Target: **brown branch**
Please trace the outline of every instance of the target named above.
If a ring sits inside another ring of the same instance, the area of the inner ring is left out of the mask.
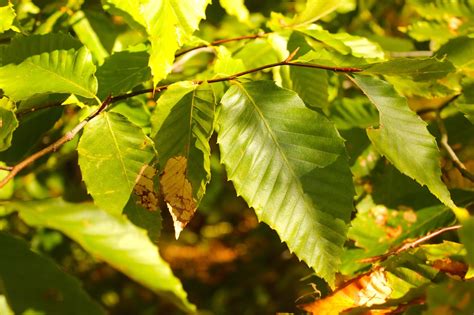
[[[39,158],[53,151],[55,151],[61,146],[75,137],[80,130],[92,119],[103,111],[110,104],[139,95],[149,93],[158,93],[167,89],[172,84],[168,84],[151,89],[145,89],[124,94],[113,97],[109,96],[96,111],[89,116],[80,123],[77,126],[55,142],[47,147],[28,157],[16,165],[12,167],[10,172],[0,183],[0,189],[4,186],[22,170],[26,167],[31,164]],[[290,62],[296,52],[294,52],[283,61],[266,65],[241,72],[225,77],[207,80],[200,80],[194,81],[194,84],[199,85],[205,83],[214,83],[234,80],[239,77],[271,68],[281,66],[289,66],[304,67],[316,69],[321,69],[336,72],[342,72],[349,73],[362,71],[362,69],[349,67],[337,67],[295,62]]]
[[[242,36],[237,37],[233,38],[223,39],[214,41],[208,44],[205,44],[190,48],[175,54],[175,57],[179,57],[189,52],[199,49],[207,47],[215,46],[230,42],[243,40],[252,39],[262,38],[266,36],[266,35],[267,34],[263,33],[262,34],[258,34]]]
[[[110,103],[112,97],[108,96],[102,103],[100,107],[63,136],[53,143],[39,151],[30,156],[26,158],[22,161],[11,168],[10,173],[4,178],[0,182],[0,188],[2,188],[22,170],[33,163],[38,159],[47,154],[55,151],[64,144],[68,142],[74,138],[84,127],[89,121],[105,110]]]
[[[406,243],[402,245],[391,250],[384,254],[364,259],[358,260],[358,262],[363,263],[373,263],[378,261],[382,261],[393,255],[397,255],[406,250],[414,248],[427,241],[433,238],[446,232],[451,231],[458,230],[462,225],[455,225],[448,227],[442,228],[430,233],[411,242]]]
[[[452,161],[455,167],[458,169],[462,176],[474,183],[474,174],[470,173],[466,167],[460,160],[448,142],[448,136],[446,128],[438,110],[437,115],[437,120],[438,126],[441,136],[440,142],[441,144],[448,154],[449,157]]]

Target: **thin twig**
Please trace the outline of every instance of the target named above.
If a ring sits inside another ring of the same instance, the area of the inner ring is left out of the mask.
[[[287,66],[304,67],[309,68],[326,70],[336,72],[353,73],[363,71],[359,68],[349,67],[339,67],[297,62],[293,62],[285,60],[280,62],[264,65],[259,67],[244,71],[228,76],[214,79],[204,80],[195,80],[193,84],[199,85],[205,83],[213,83],[229,81],[234,80],[239,77],[249,74],[261,71],[267,69],[275,67],[283,66]],[[154,89],[153,88],[140,90],[113,97],[112,96],[111,103],[113,103],[139,95],[149,93],[158,93],[162,91],[167,89],[171,84],[160,86]]]
[[[9,171],[10,171],[14,168],[13,167],[9,166],[4,166],[0,165],[0,170]]]
[[[391,250],[384,254],[372,257],[359,260],[358,262],[363,263],[373,263],[378,261],[382,261],[393,255],[399,254],[404,251],[414,248],[427,241],[437,236],[446,232],[451,231],[458,230],[462,225],[455,225],[439,229],[426,235],[415,240],[404,244]]]
[[[474,183],[474,174],[470,173],[464,164],[460,160],[448,142],[448,136],[446,128],[443,120],[440,115],[439,110],[437,113],[437,120],[438,126],[441,136],[440,142],[441,144],[448,154],[454,165],[459,171],[461,175],[469,180]]]
[[[4,178],[0,182],[0,188],[2,188],[22,170],[34,162],[38,159],[47,154],[55,151],[64,144],[68,142],[74,138],[84,127],[89,121],[105,110],[110,103],[111,98],[110,96],[104,100],[99,108],[94,112],[82,121],[77,125],[70,131],[53,143],[39,151],[30,156],[26,158],[22,161],[11,168],[10,173]]]
[[[255,39],[264,37],[267,35],[264,33],[260,34],[241,36],[233,38],[223,39],[214,41],[208,44],[205,44],[190,48],[175,54],[175,57],[179,57],[191,51],[206,47],[215,46],[230,42],[244,40],[251,39]]]

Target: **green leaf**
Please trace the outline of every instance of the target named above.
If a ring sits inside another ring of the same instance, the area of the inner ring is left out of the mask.
[[[191,185],[194,209],[187,209],[194,213],[204,194],[206,186],[210,179],[210,152],[209,141],[214,129],[215,97],[210,85],[199,86],[186,82],[182,82],[171,86],[158,100],[156,109],[152,117],[152,134],[158,154],[161,172],[164,172],[169,160],[179,157],[184,157],[186,164],[186,172],[185,176]],[[164,198],[170,207],[176,208],[168,198],[165,187],[163,187]],[[180,226],[175,227],[175,231],[182,229],[189,219]],[[162,186],[167,184],[163,180]]]
[[[444,45],[436,52],[435,56],[439,58],[443,58],[445,57],[457,67],[463,69],[474,69],[474,62],[472,57],[474,53],[474,38],[463,36],[454,38],[449,41]]]
[[[427,130],[426,123],[409,108],[406,99],[398,94],[390,84],[377,78],[360,76],[356,75],[354,81],[368,97],[377,108],[380,114],[380,127],[367,130],[368,136],[378,151],[382,154],[398,169],[403,173],[414,179],[422,185],[426,185],[435,196],[447,206],[455,211],[458,209],[451,199],[449,191],[441,180],[440,155],[435,139]],[[416,160],[412,157],[416,151]]]
[[[103,99],[109,95],[109,94],[115,96],[128,91],[140,84],[141,84],[151,79],[151,73],[148,64],[149,55],[143,51],[131,52],[125,51],[115,53],[105,60],[104,64],[98,68],[97,73],[98,84],[99,88],[98,93],[99,98]]]
[[[34,95],[44,93],[71,93],[89,98],[95,98],[97,87],[97,81],[94,75],[96,69],[93,63],[90,53],[83,47],[77,50],[72,48],[64,49],[65,43],[71,42],[70,37],[65,35],[51,35],[34,35],[20,39],[10,45],[3,54],[3,65],[0,69],[0,87],[5,95],[16,101],[27,99]]]
[[[447,74],[455,71],[455,67],[448,60],[441,61],[434,58],[398,58],[386,62],[373,64],[364,67],[364,73],[385,75],[392,76],[410,77],[412,80],[418,81],[433,80],[445,77]]]
[[[427,298],[428,310],[422,314],[429,315],[452,314],[461,315],[472,315],[474,312],[474,282],[470,281],[462,281],[455,279],[449,279],[448,281],[429,287],[427,291]]]
[[[95,59],[101,65],[109,55],[107,51],[104,47],[98,35],[93,28],[87,16],[82,10],[75,12],[71,18],[70,22],[74,31],[77,36],[81,41],[91,52]]]
[[[322,0],[307,0],[306,5],[304,10],[296,15],[293,22],[293,26],[308,24],[316,21],[329,14],[336,10],[340,5],[340,1],[330,0],[326,1]]]
[[[141,128],[132,124],[122,115],[112,112],[104,112],[92,120],[86,125],[78,146],[80,168],[88,191],[92,196],[96,204],[101,208],[115,215],[120,215],[130,196],[142,168],[154,158],[154,149],[151,140],[143,132]]]
[[[290,67],[290,75],[292,84],[292,88],[310,108],[326,108],[328,105],[328,78],[327,71],[300,67]]]
[[[150,241],[143,231],[132,224],[126,218],[113,216],[89,203],[83,204],[67,203],[60,199],[16,203],[12,207],[19,209],[21,217],[28,225],[46,227],[58,230],[77,242],[90,254],[108,263],[128,276],[156,293],[173,301],[176,305],[189,312],[195,311],[195,307],[187,301],[186,294],[180,282],[173,274],[169,266],[159,255],[158,250]]]
[[[466,259],[470,266],[474,268],[474,239],[472,231],[473,231],[474,227],[474,218],[472,217],[464,222],[463,223],[462,227],[459,231],[459,235],[462,242],[466,248],[467,252]]]
[[[289,90],[279,88],[272,81],[257,81],[244,84],[236,83],[227,91],[222,100],[222,107],[218,120],[218,142],[229,179],[233,181],[237,191],[256,212],[258,217],[272,227],[296,254],[332,285],[334,280],[334,274],[338,267],[346,230],[345,225],[349,220],[352,207],[353,185],[342,138],[338,134],[331,122],[322,115],[307,108],[297,94]]]
[[[193,32],[198,29],[199,23],[205,16],[205,9],[211,0],[163,0],[158,3],[153,0],[147,0],[143,1],[135,0],[130,1],[126,0],[103,0],[104,6],[113,12],[123,16],[130,23],[132,27],[138,24],[145,30],[148,35],[151,45],[151,49],[149,63],[153,77],[155,87],[159,81],[165,78],[172,69],[175,53],[184,43],[190,39]]]
[[[78,280],[60,270],[51,260],[31,251],[24,241],[0,232],[0,248],[2,255],[0,262],[0,282],[2,286],[2,292],[6,295],[9,306],[17,314],[26,314],[27,310],[49,314],[105,314],[101,307],[84,292]]]
[[[315,29],[299,29],[299,31],[309,37],[317,40],[334,49],[339,53],[343,55],[347,55],[350,54],[358,58],[381,60],[384,60],[384,53],[380,46],[376,43],[372,42],[368,39],[364,37],[352,35],[344,32],[336,33],[331,33],[319,27]]]
[[[364,98],[360,97],[352,97],[348,98],[336,99],[330,108],[330,117],[331,119],[339,130],[346,130],[354,128],[367,128],[378,123],[379,117],[377,110],[373,105]]]
[[[463,93],[459,99],[455,102],[455,106],[459,109],[472,124],[474,124],[474,79],[467,79],[462,81],[462,87]]]
[[[18,126],[18,121],[14,112],[15,107],[14,103],[7,98],[3,97],[4,98],[0,98],[0,151],[4,151],[8,149],[11,145],[13,133]]]
[[[408,3],[411,6],[421,15],[428,18],[441,20],[446,19],[447,15],[459,16],[472,17],[474,16],[474,11],[471,0],[463,1],[437,0],[409,0]]]
[[[161,214],[160,209],[156,209],[153,211],[144,208],[140,203],[138,197],[133,193],[130,198],[123,211],[123,212],[132,223],[137,226],[147,231],[148,237],[154,244],[158,244],[159,237],[161,232],[162,224],[162,218]]]
[[[16,16],[15,10],[13,8],[13,4],[9,1],[6,2],[6,5],[3,5],[3,0],[0,7],[0,33],[2,33],[12,28],[13,23]]]
[[[237,17],[239,21],[245,23],[249,21],[249,12],[245,5],[244,0],[219,0],[220,5],[224,8],[227,13],[228,14]]]

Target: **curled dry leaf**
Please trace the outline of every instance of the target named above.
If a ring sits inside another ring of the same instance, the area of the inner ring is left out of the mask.
[[[167,160],[160,182],[163,196],[174,222],[175,236],[177,240],[181,232],[188,223],[196,211],[197,204],[193,197],[193,192],[191,182],[186,178],[187,164],[187,159],[182,156],[177,156]]]
[[[362,275],[350,281],[327,297],[304,305],[300,305],[301,308],[313,314],[324,315],[329,315],[338,314],[344,311],[352,308],[365,306],[368,307],[385,303],[391,294],[392,290],[388,283],[385,270],[382,268],[377,268],[377,269],[367,274]]]
[[[134,192],[137,197],[137,203],[141,206],[149,211],[156,211],[158,208],[158,197],[154,185],[154,178],[157,174],[157,170],[152,166],[148,165],[144,165],[141,170],[138,177],[134,188]]]

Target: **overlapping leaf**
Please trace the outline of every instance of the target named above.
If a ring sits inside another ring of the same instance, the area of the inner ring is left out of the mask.
[[[125,51],[115,53],[105,60],[104,64],[97,69],[98,89],[98,95],[100,99],[104,99],[107,95],[117,95],[130,90],[136,86],[152,78],[148,64],[149,55],[143,51],[130,52]]]
[[[4,97],[5,98],[0,98],[0,151],[4,151],[8,149],[11,145],[12,138],[14,130],[18,127],[18,121],[15,115],[14,111],[15,107],[13,103],[9,99]]]
[[[0,69],[0,88],[4,94],[14,100],[24,100],[36,94],[47,93],[71,93],[89,98],[94,98],[97,90],[97,81],[94,75],[96,68],[92,62],[92,57],[85,47],[78,48],[80,44],[67,35],[57,34],[49,34],[47,35],[34,35],[18,39],[10,44],[2,53],[2,65]]]
[[[251,83],[241,84],[237,83],[228,90],[222,100],[222,109],[218,119],[218,140],[229,179],[233,181],[237,191],[256,212],[259,219],[270,225],[297,255],[301,259],[305,261],[321,276],[332,284],[345,238],[345,224],[349,219],[352,208],[353,185],[342,140],[332,124],[324,116],[305,107],[304,103],[294,92],[280,88],[270,81],[256,81]]]
[[[191,218],[204,194],[206,186],[210,179],[210,148],[208,142],[213,130],[215,103],[214,95],[210,86],[196,86],[190,83],[172,85],[160,98],[152,118],[153,128],[152,132],[158,153],[162,173],[161,185],[165,200],[174,219],[176,238]]]
[[[237,17],[240,22],[248,22],[249,16],[249,12],[245,5],[244,0],[220,0],[220,5],[226,10],[227,14]]]
[[[182,309],[188,312],[194,311],[195,307],[187,301],[186,295],[179,280],[173,275],[169,266],[159,255],[157,248],[152,244],[144,232],[123,218],[115,217],[91,204],[75,204],[67,203],[59,199],[45,200],[13,204],[13,207],[20,211],[20,215],[29,225],[46,227],[59,230],[78,243],[87,251],[97,258],[105,261],[131,278],[155,292],[169,299]]]
[[[406,99],[400,96],[389,83],[376,78],[360,76],[355,76],[354,81],[368,97],[377,108],[380,114],[380,127],[367,130],[368,135],[377,150],[382,154],[403,173],[414,179],[422,185],[426,185],[433,194],[446,205],[454,210],[458,209],[451,200],[450,194],[443,182],[441,181],[440,156],[435,138],[428,132],[425,122],[414,113],[408,106]],[[416,152],[416,160],[412,157]]]
[[[2,292],[6,295],[9,306],[16,314],[24,314],[32,310],[46,314],[71,314],[75,315],[88,314],[94,315],[105,314],[101,307],[88,296],[82,289],[78,280],[63,272],[50,260],[30,250],[25,242],[9,235],[0,232],[0,248],[2,255],[0,262],[0,282],[2,286]]]
[[[151,44],[151,49],[149,62],[155,86],[161,80],[171,71],[175,52],[190,38],[192,34],[198,27],[200,20],[205,18],[205,10],[210,1],[208,0],[165,0],[158,2],[151,0],[142,1],[136,0],[131,1],[119,0],[103,0],[104,8],[111,10],[111,12],[122,16],[133,26],[143,30],[147,33]]]
[[[86,125],[78,146],[79,162],[82,174],[88,190],[97,205],[115,215],[120,215],[130,196],[141,171],[154,157],[154,149],[151,140],[143,132],[141,128],[132,124],[122,115],[112,112],[105,112],[95,118]]]
[[[305,9],[301,12],[296,15],[293,21],[294,25],[302,25],[311,23],[318,20],[334,11],[341,5],[340,1],[332,0],[327,1],[321,0],[308,0]]]
[[[300,67],[292,67],[290,70],[290,75],[292,83],[292,88],[303,100],[308,106],[315,108],[325,108],[328,104],[328,84],[327,71]]]

